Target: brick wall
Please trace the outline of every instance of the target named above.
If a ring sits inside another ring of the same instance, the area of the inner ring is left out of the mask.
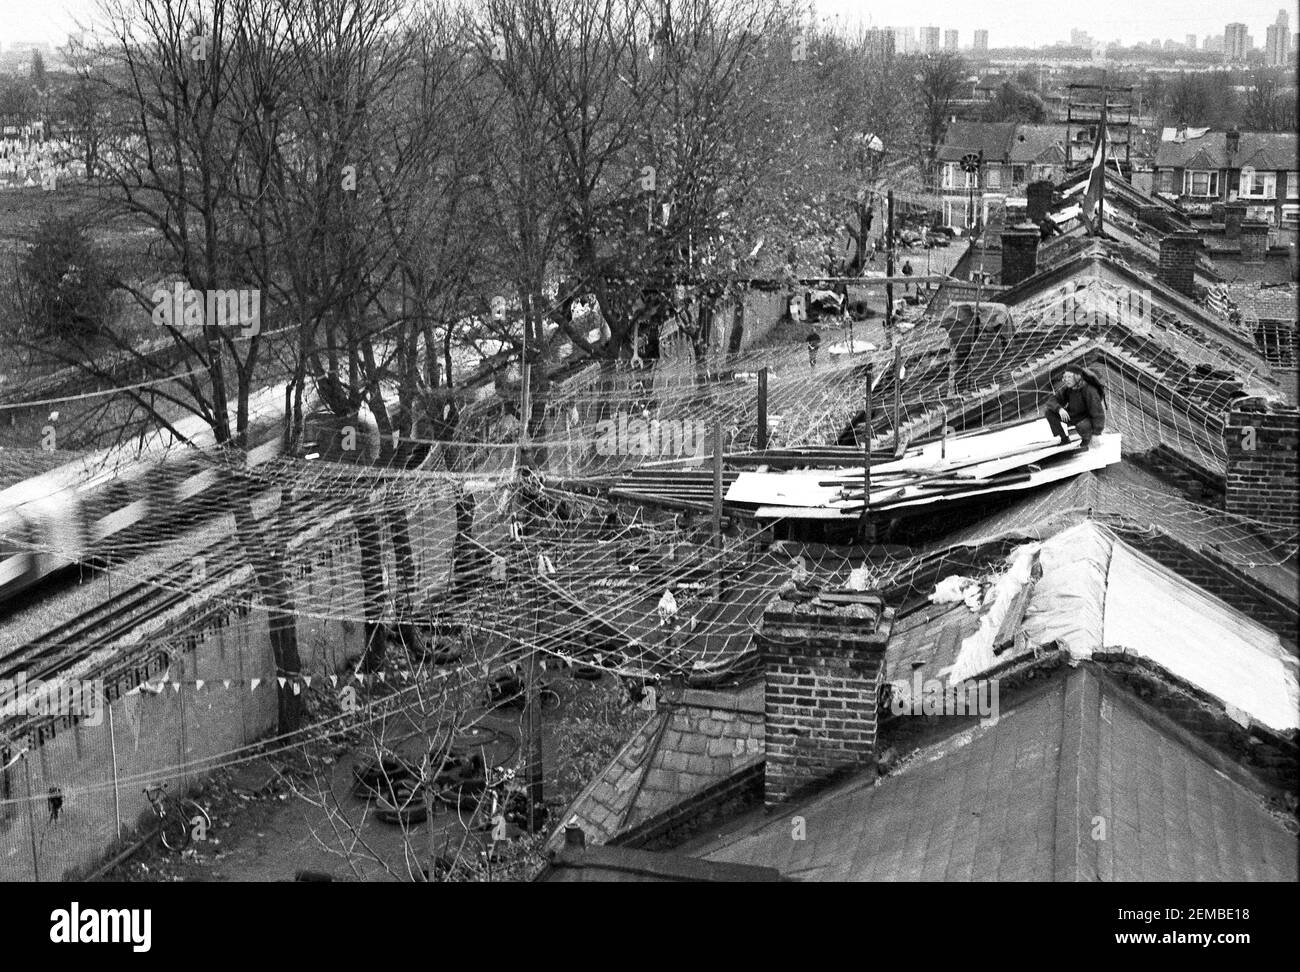
[[[1300,439],[1300,412],[1292,407],[1275,409],[1265,412],[1236,409],[1229,412],[1224,432],[1227,457],[1225,510],[1282,530],[1295,531],[1300,524],[1297,512],[1297,496],[1300,485],[1297,476],[1297,444]]]
[[[857,603],[794,602],[778,598],[767,608],[759,638],[765,673],[765,804],[771,807],[874,763],[877,723],[877,705],[881,688],[884,653],[894,615],[878,596],[861,594]]]
[[[1247,264],[1263,264],[1267,259],[1269,226],[1266,222],[1255,220],[1246,220],[1241,223],[1240,230],[1240,238],[1242,261]]]
[[[1036,270],[1037,249],[1042,233],[1036,226],[1025,223],[1021,223],[1004,229],[1001,235],[1001,271],[1000,284],[1005,287],[1013,286],[1033,275]]]
[[[1161,239],[1158,277],[1163,283],[1188,296],[1195,296],[1194,277],[1198,251],[1200,244],[1199,238],[1195,231],[1187,230],[1173,233]]]

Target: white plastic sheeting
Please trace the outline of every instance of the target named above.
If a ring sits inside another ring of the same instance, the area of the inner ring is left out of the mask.
[[[1108,571],[1113,542],[1108,533],[1089,520],[1062,532],[1041,544],[1039,560],[1043,574],[1036,583],[1028,605],[1022,629],[1030,646],[1041,646],[1056,642],[1067,648],[1074,657],[1087,658],[1103,644],[1103,611]]]
[[[1181,678],[1272,729],[1282,731],[1297,728],[1300,703],[1295,658],[1285,651],[1275,633],[1187,582],[1158,563],[1117,542],[1111,557],[1105,602],[1103,640],[1108,648],[1122,648],[1151,660]]]
[[[963,641],[953,665],[945,672],[951,684],[973,678],[995,666],[998,662],[993,650],[995,637],[1017,597],[1026,584],[1031,582],[1034,557],[1041,545],[1030,543],[1016,548],[1009,557],[1011,567],[998,580],[986,602],[991,604],[980,617],[979,628]]]

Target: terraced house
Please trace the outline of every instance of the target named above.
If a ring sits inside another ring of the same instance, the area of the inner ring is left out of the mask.
[[[1155,190],[1175,201],[1190,215],[1213,215],[1215,205],[1240,200],[1248,204],[1246,219],[1264,220],[1274,227],[1296,228],[1300,223],[1300,166],[1296,133],[1214,131],[1207,129],[1165,128],[1155,159]]]

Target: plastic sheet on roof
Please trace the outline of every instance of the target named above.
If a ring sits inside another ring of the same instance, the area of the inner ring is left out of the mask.
[[[1038,553],[1043,575],[1036,583],[1025,614],[1022,630],[1029,646],[1045,646],[1055,642],[1064,646],[1074,657],[1087,658],[1103,646],[1103,613],[1107,574],[1114,540],[1093,522],[1085,522],[1060,533],[1043,543]]]
[[[1297,689],[1297,662],[1281,645],[1277,636],[1245,615],[1200,590],[1161,565],[1117,542],[1111,556],[1105,596],[1103,640],[1107,648],[1121,648],[1149,659],[1183,679],[1270,728],[1281,732],[1297,728],[1300,693]]]

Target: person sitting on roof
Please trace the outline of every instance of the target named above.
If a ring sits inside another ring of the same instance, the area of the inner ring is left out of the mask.
[[[1103,431],[1105,419],[1104,403],[1105,391],[1099,380],[1087,369],[1073,364],[1065,369],[1061,387],[1047,401],[1043,413],[1053,432],[1064,445],[1071,441],[1062,424],[1071,423],[1080,436],[1082,448],[1088,448],[1094,436]]]

